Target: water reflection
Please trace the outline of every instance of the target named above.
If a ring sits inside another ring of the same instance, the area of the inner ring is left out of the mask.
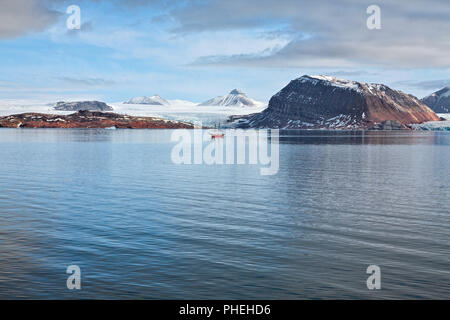
[[[261,176],[257,165],[174,165],[169,157],[173,144],[170,130],[30,130],[1,129],[0,135],[0,298],[245,298],[252,299],[303,298],[449,298],[450,201],[449,134],[441,133],[328,132],[282,131],[280,137],[280,170],[275,176]],[[80,265],[83,275],[82,290],[74,293],[65,289],[66,267],[72,264]],[[382,267],[382,291],[370,293],[365,286],[367,265],[376,263]]]
[[[364,131],[344,131],[294,130],[280,130],[280,143],[305,144],[373,144],[396,145],[429,144],[446,145],[450,145],[450,135],[446,133],[432,132],[410,132]]]

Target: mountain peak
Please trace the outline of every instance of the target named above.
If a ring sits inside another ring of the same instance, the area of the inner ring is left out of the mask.
[[[126,104],[137,104],[156,105],[164,105],[166,106],[170,104],[169,102],[161,97],[157,94],[156,94],[151,97],[150,98],[146,96],[136,97],[124,102]]]
[[[224,96],[219,96],[215,98],[211,99],[200,104],[200,106],[227,106],[248,107],[253,107],[257,106],[257,102],[254,100],[248,97],[241,91],[237,89],[233,89],[228,95]]]
[[[350,80],[342,79],[331,76],[325,75],[305,75],[295,80],[308,81],[321,81],[333,83],[348,84],[357,84],[358,82]]]
[[[233,95],[238,95],[242,94],[242,95],[245,93],[237,89],[234,89],[229,93]]]
[[[436,112],[441,113],[449,113],[450,111],[450,86],[447,86],[443,88],[422,99],[423,102]]]
[[[437,93],[438,93],[442,94],[440,95],[445,94],[450,91],[450,85],[448,86],[447,86],[438,91]]]
[[[323,75],[305,75],[299,78],[306,78],[315,79],[319,80],[330,81],[332,82],[338,80],[342,80],[331,76]],[[346,81],[348,80],[343,80]]]

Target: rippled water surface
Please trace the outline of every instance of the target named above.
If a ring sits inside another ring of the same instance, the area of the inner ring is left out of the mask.
[[[283,132],[280,141],[280,168],[277,175],[261,177],[259,165],[174,165],[170,156],[173,147],[168,130],[67,130],[0,129],[0,298],[186,298],[193,299],[216,298],[268,299],[335,298],[450,298],[450,134],[427,132],[378,133],[314,132],[295,131]],[[82,290],[70,292],[66,287],[66,267],[74,264],[80,266],[82,273]],[[373,264],[380,266],[382,274],[382,290],[370,292],[366,286],[366,267]]]

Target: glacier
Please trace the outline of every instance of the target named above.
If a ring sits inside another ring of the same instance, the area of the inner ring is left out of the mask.
[[[134,116],[144,116],[155,117],[192,123],[199,122],[206,126],[212,126],[218,123],[224,124],[231,115],[246,115],[263,111],[267,106],[267,104],[262,103],[256,107],[243,108],[238,106],[198,106],[198,103],[184,100],[167,100],[169,105],[124,104],[123,102],[105,102],[114,108],[112,112]],[[73,113],[73,111],[59,111],[54,109],[55,104],[40,100],[0,99],[0,116],[32,112],[49,114],[66,115]]]
[[[437,114],[442,118],[447,120],[441,121],[435,121],[427,122],[420,124],[412,124],[411,126],[414,130],[435,131],[450,131],[450,113],[446,113],[448,114]]]

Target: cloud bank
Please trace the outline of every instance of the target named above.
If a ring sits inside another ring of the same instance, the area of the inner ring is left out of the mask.
[[[178,24],[172,31],[179,34],[202,33],[222,30],[247,29],[270,26],[285,25],[289,31],[298,34],[288,44],[270,55],[241,55],[206,57],[200,57],[194,64],[211,64],[280,67],[352,67],[361,66],[410,68],[450,66],[450,38],[447,33],[450,28],[450,1],[444,0],[378,1],[381,11],[381,30],[370,30],[365,26],[368,15],[365,11],[369,5],[373,4],[373,0],[321,0],[320,2],[304,0],[231,0],[227,1],[211,0],[209,1],[191,1],[189,6],[174,9],[171,14]]]
[[[62,14],[50,8],[51,1],[41,0],[42,1],[34,0],[0,0],[0,39],[5,39],[20,36],[29,33],[42,31],[57,22],[58,19]]]

